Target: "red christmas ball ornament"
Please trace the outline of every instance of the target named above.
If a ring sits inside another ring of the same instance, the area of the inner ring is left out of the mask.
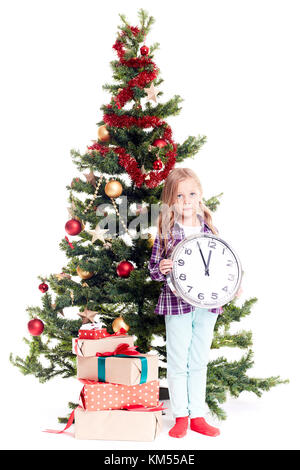
[[[39,286],[39,290],[43,293],[47,292],[49,287],[48,286],[47,284],[43,282],[43,284],[42,282]]]
[[[153,165],[153,169],[156,170],[161,170],[163,166],[163,161],[162,163],[161,159],[158,158],[158,159],[154,161]]]
[[[81,222],[79,220],[75,219],[70,219],[65,225],[65,229],[68,234],[73,236],[77,235],[81,232],[82,228]]]
[[[156,139],[153,143],[152,145],[157,147],[162,148],[167,145],[167,142],[163,139]]]
[[[75,183],[80,181],[80,179],[78,178],[74,178],[76,179],[73,179],[71,183],[71,187],[73,187]]]
[[[33,336],[37,336],[41,335],[44,329],[44,325],[42,321],[37,318],[34,318],[28,322],[28,329],[29,333]]]
[[[130,274],[133,269],[134,271],[134,267],[132,263],[127,261],[123,261],[119,263],[116,270],[119,277],[125,278],[129,277]]]
[[[141,55],[148,55],[149,52],[149,48],[148,47],[144,45],[144,46],[141,47],[140,50]]]

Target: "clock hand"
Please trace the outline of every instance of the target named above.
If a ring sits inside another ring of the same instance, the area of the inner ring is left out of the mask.
[[[212,250],[210,250],[207,263],[206,267],[206,271],[205,274],[208,275],[209,275],[209,269],[208,271],[211,256]]]
[[[199,242],[197,242],[198,247],[203,261],[205,268],[205,275],[207,275],[207,266],[205,261],[204,258]]]

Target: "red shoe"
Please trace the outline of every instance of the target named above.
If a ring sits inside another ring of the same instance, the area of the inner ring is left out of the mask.
[[[190,424],[190,429],[198,433],[213,437],[217,436],[220,434],[220,430],[218,428],[211,426],[207,423],[203,417],[199,417],[195,418],[192,418]]]
[[[185,417],[177,417],[176,420],[176,424],[170,429],[169,434],[172,437],[180,438],[185,436],[187,432],[188,426],[188,421],[189,417],[187,416]]]

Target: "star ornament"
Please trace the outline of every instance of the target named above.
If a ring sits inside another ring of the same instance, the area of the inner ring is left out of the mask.
[[[65,278],[70,279],[71,279],[71,276],[66,273],[62,272],[63,273],[55,274],[55,277],[59,280],[61,280]]]
[[[144,90],[147,94],[147,96],[146,100],[154,100],[152,101],[157,102],[157,95],[159,92],[157,88],[155,87],[154,86],[152,82],[151,85],[149,88],[144,88]]]
[[[81,312],[77,314],[82,318],[82,324],[92,323],[94,322],[94,318],[98,313],[97,311],[87,310],[89,309],[85,308],[84,312]]]
[[[93,243],[97,240],[101,240],[104,244],[105,242],[104,234],[110,230],[106,229],[101,229],[99,225],[97,225],[95,230],[88,231],[89,234],[92,235],[92,243]]]

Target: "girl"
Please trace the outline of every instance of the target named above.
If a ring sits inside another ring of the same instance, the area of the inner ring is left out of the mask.
[[[216,436],[220,434],[219,429],[209,425],[204,419],[205,407],[206,383],[207,366],[214,329],[218,314],[222,314],[222,307],[214,309],[197,308],[187,303],[173,293],[165,282],[154,313],[165,316],[167,363],[167,375],[172,412],[176,420],[175,424],[169,432],[170,436],[180,438],[186,434],[190,416],[190,427],[193,431],[210,436]],[[148,266],[151,278],[158,281],[165,281],[167,274],[172,270],[172,262],[170,256],[174,246],[187,236],[202,231],[207,232],[218,233],[212,222],[211,212],[204,204],[202,200],[202,186],[195,172],[187,168],[178,168],[172,170],[165,182],[162,194],[162,206],[158,220],[158,231],[153,246],[152,253]]]

